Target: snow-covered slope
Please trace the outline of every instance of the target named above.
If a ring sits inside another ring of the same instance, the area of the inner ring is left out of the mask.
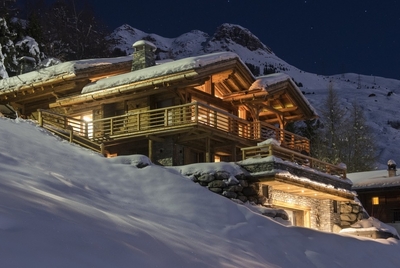
[[[399,241],[393,238],[377,240],[320,232],[305,228],[287,227],[255,212],[247,206],[237,204],[194,183],[188,178],[181,175],[177,170],[153,165],[144,156],[124,156],[108,159],[52,136],[32,122],[19,119],[15,120],[0,118],[0,251],[1,267],[81,268],[86,267],[141,267],[145,268],[162,267],[253,267],[296,267],[300,268],[325,267],[400,267]],[[236,172],[231,163],[217,163],[215,169]],[[138,161],[151,164],[143,168],[136,167]],[[191,164],[190,168],[202,169]]]
[[[379,161],[376,168],[385,168],[388,160],[393,159],[400,163],[400,119],[395,118],[400,100],[400,81],[394,79],[349,73],[330,76],[323,76],[302,71],[286,62],[273,53],[271,49],[264,44],[248,30],[238,25],[228,24],[222,24],[212,36],[197,30],[192,31],[175,38],[165,38],[155,34],[147,34],[128,25],[124,25],[116,29],[110,37],[115,41],[117,47],[128,54],[132,53],[132,45],[136,40],[145,39],[151,41],[159,48],[158,55],[159,59],[171,58],[176,59],[221,51],[232,51],[239,55],[244,62],[248,64],[253,71],[260,75],[273,71],[286,73],[291,76],[315,108],[319,111],[328,91],[329,84],[331,83],[340,96],[344,106],[349,107],[355,100],[363,109],[367,120],[376,136]]]

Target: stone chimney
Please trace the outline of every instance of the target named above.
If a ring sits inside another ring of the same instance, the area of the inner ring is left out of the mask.
[[[155,65],[155,56],[156,46],[152,43],[148,41],[143,40],[139,40],[133,44],[134,51],[133,55],[133,59],[131,71],[134,71],[146,68]]]
[[[388,176],[391,177],[397,176],[396,175],[396,163],[395,161],[390,159],[387,164],[388,166]]]

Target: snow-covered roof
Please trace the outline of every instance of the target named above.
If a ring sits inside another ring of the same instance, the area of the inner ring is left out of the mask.
[[[289,80],[291,80],[290,76],[284,73],[273,73],[275,74],[271,74],[263,76],[257,77],[257,79],[252,85],[249,89],[250,90],[258,89],[261,88],[266,89],[268,86]]]
[[[91,68],[101,67],[117,63],[124,62],[131,60],[133,58],[130,56],[124,56],[126,57],[111,58],[89,59],[73,61],[66,62],[62,63],[52,66],[34,71],[0,80],[0,91],[23,86],[47,81],[57,77],[68,75],[73,75],[80,71]]]
[[[306,104],[315,115],[319,115],[315,109],[310,103],[307,98],[304,97],[303,94],[298,87],[294,82],[290,76],[284,73],[273,73],[275,74],[271,74],[263,76],[257,77],[257,80],[253,83],[249,89],[249,90],[262,89],[269,92],[268,87],[269,87],[276,84],[287,81],[291,84],[292,84],[293,88]]]
[[[187,58],[171,62],[166,62],[162,64],[131,72],[99,80],[84,87],[82,91],[82,94],[119,86],[162,76],[169,75],[194,69],[202,67],[226,60],[239,59],[237,54],[230,52],[219,52],[210,54]]]
[[[347,174],[347,176],[353,183],[353,189],[377,188],[400,187],[400,175],[391,177],[388,176],[388,170],[376,170],[374,171],[360,172]]]
[[[266,156],[268,157],[256,158],[249,158],[238,162],[242,165],[248,165],[260,163],[271,162],[284,163],[285,165],[295,167],[293,168],[304,170],[330,179],[339,182],[346,183],[350,185],[352,184],[352,181],[347,178],[341,178],[340,176],[334,175],[319,171],[315,169],[289,161],[283,160],[280,158],[273,156]],[[331,185],[322,183],[311,180],[308,178],[300,177],[289,172],[285,170],[272,169],[272,170],[258,172],[256,173],[252,173],[252,175],[260,175],[275,174],[279,174],[299,181],[308,182],[317,185],[324,186],[328,188],[335,188]]]

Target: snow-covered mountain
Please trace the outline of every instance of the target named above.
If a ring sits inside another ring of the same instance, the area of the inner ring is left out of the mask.
[[[212,36],[201,31],[195,30],[181,35],[175,38],[167,38],[154,34],[149,34],[127,25],[123,25],[115,30],[110,37],[116,43],[115,47],[129,54],[133,52],[132,44],[140,39],[144,39],[153,42],[158,48],[157,54],[160,60],[170,58],[175,59],[221,51],[231,51],[237,53],[241,58],[256,74],[261,75],[272,72],[279,72],[286,73],[291,76],[315,108],[320,112],[330,84],[338,92],[345,107],[350,107],[353,102],[357,102],[363,109],[369,125],[375,133],[379,159],[378,168],[385,168],[387,162],[390,158],[400,163],[400,118],[396,118],[396,112],[400,103],[400,80],[350,73],[340,74],[329,76],[324,76],[306,72],[299,69],[286,62],[273,53],[273,51],[248,30],[238,25],[228,24],[222,24]]]

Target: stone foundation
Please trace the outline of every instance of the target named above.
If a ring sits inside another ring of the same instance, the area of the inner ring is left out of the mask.
[[[267,196],[263,196],[263,191],[260,186],[258,181],[253,177],[242,174],[238,175],[233,178],[231,176],[228,172],[215,172],[217,173],[192,174],[192,180],[202,186],[206,187],[213,192],[234,200],[239,200],[244,203],[248,202],[267,207],[274,208],[273,200],[289,203],[308,208],[310,212],[310,227],[317,230],[332,232],[334,225],[340,225],[340,216],[339,212],[334,213],[334,206],[332,200],[323,200],[310,198],[286,193],[281,191],[273,190],[272,187],[268,187]]]
[[[217,172],[213,174],[208,173],[202,174],[194,174],[192,178],[194,182],[206,187],[211,191],[231,199],[237,199],[243,202],[252,202],[256,204],[264,204],[265,198],[259,195],[259,188],[258,184],[253,181],[252,177],[245,176],[244,174],[240,174],[233,177],[227,172]]]
[[[340,220],[337,224],[334,231],[338,232],[342,229],[351,227],[351,225],[363,219],[367,219],[368,215],[364,212],[364,209],[359,203],[355,202],[341,202],[340,205],[340,216],[339,220]]]
[[[310,228],[323,231],[331,232],[335,223],[339,223],[334,219],[339,217],[338,213],[334,213],[333,204],[333,200],[324,200],[295,195],[287,193],[280,191],[274,190],[270,186],[269,195],[266,201],[270,206],[274,206],[274,201],[278,201],[282,203],[293,204],[299,207],[305,208],[309,211],[310,221]]]
[[[183,165],[184,161],[184,155],[183,150],[184,150],[183,146],[177,145],[172,138],[168,138],[163,142],[153,142],[153,161],[158,163],[164,166],[170,166],[177,165],[175,166]]]

